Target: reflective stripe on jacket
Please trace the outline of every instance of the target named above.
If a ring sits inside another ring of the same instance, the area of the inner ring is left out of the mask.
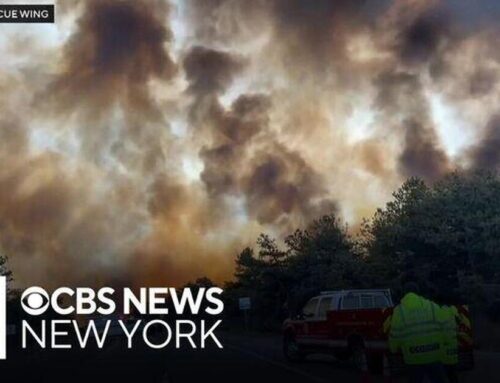
[[[458,308],[458,334],[459,344],[463,344],[467,347],[473,347],[472,327],[471,322],[469,318],[469,310],[467,305],[459,305]]]
[[[443,343],[446,324],[446,315],[440,307],[431,301],[412,293],[407,293],[400,303],[394,310],[391,320],[389,334],[389,346],[392,352],[396,352],[401,350],[405,363],[413,365],[428,364],[442,361]]]

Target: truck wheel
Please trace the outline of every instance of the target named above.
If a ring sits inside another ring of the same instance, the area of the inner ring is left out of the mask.
[[[290,334],[289,335],[285,335],[283,345],[283,350],[285,358],[289,361],[294,363],[303,361],[305,357],[305,353],[301,349],[294,336]]]

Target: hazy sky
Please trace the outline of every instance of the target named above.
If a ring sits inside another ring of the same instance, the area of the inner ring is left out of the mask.
[[[0,251],[9,256],[19,284],[102,283],[109,279],[118,282],[177,284],[204,274],[219,280],[230,277],[235,254],[263,231],[279,237],[323,214],[336,213],[355,229],[362,217],[369,217],[408,176],[418,176],[431,183],[453,169],[486,168],[495,169],[499,166],[500,120],[498,109],[500,59],[497,24],[500,8],[498,1],[434,0],[270,0],[82,1],[57,1],[55,25],[2,24],[0,30]]]

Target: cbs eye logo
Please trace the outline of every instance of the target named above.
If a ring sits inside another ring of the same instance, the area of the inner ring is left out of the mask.
[[[21,304],[25,312],[31,315],[35,316],[43,314],[47,309],[50,303],[49,297],[47,293],[43,288],[39,287],[30,287],[24,291],[21,297]]]

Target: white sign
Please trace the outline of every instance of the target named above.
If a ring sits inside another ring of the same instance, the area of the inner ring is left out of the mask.
[[[251,301],[250,297],[243,297],[239,298],[239,309],[242,310],[249,310],[251,307]]]

